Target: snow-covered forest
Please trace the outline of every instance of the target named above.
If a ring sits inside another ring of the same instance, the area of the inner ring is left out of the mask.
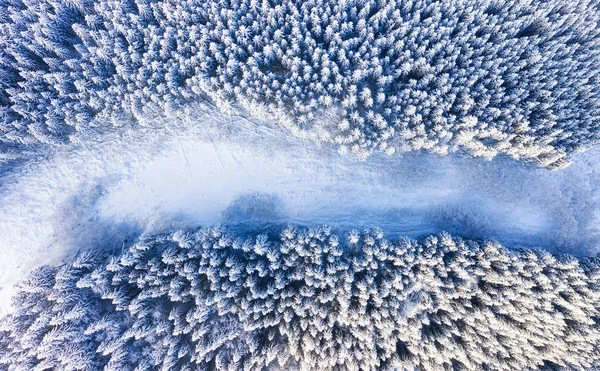
[[[2,154],[8,159],[16,157],[28,146],[66,142],[79,132],[104,131],[112,126],[133,125],[148,114],[184,112],[189,102],[208,99],[222,107],[233,105],[253,115],[272,115],[300,135],[309,133],[364,158],[377,149],[388,153],[422,149],[442,154],[459,150],[487,158],[503,154],[549,167],[564,166],[572,153],[598,142],[600,54],[599,3],[594,0],[560,1],[513,1],[461,0],[429,1],[321,0],[276,2],[251,0],[221,1],[109,0],[39,1],[2,0],[0,16],[0,90]]]
[[[205,0],[0,0],[0,370],[556,370],[600,370],[600,146],[600,54],[600,0]]]
[[[554,369],[561,366],[588,369],[599,363],[600,269],[598,259],[577,260],[569,257],[554,257],[542,251],[524,250],[513,253],[492,242],[477,243],[443,234],[430,236],[418,242],[410,239],[387,241],[380,230],[338,236],[325,227],[303,230],[289,227],[281,232],[248,238],[232,235],[219,228],[175,233],[140,240],[116,255],[105,257],[93,252],[81,254],[71,263],[57,267],[40,267],[20,284],[14,313],[5,318],[0,329],[0,364],[12,369],[177,369],[228,370],[295,369],[308,370],[443,369]]]

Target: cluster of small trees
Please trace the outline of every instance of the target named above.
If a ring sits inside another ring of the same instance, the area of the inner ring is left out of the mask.
[[[0,367],[12,370],[73,369],[208,370],[315,369],[332,370],[419,369],[423,370],[588,369],[600,366],[600,266],[598,261],[553,256],[537,250],[507,251],[497,244],[466,241],[444,234],[431,236],[419,242],[407,239],[386,241],[379,230],[350,234],[346,241],[323,227],[309,230],[285,229],[281,234],[242,239],[218,229],[179,232],[141,240],[117,255],[104,258],[95,253],[84,253],[68,265],[40,268],[22,283],[14,300],[14,312],[4,319],[0,328]]]
[[[597,0],[556,1],[460,0],[428,1],[364,0],[290,0],[282,1],[234,0],[230,1],[102,0],[4,0],[0,2],[0,139],[4,151],[29,143],[52,143],[68,140],[73,133],[107,127],[111,121],[121,124],[152,112],[172,112],[200,99],[232,103],[253,113],[269,112],[299,131],[314,126],[321,137],[363,158],[376,149],[388,152],[421,149],[442,153],[463,150],[477,156],[494,157],[498,152],[546,166],[561,166],[569,154],[598,142],[600,110],[600,6]],[[337,118],[323,127],[321,115]]]

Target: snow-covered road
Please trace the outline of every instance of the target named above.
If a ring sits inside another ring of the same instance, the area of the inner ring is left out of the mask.
[[[441,157],[423,153],[400,154],[391,157],[378,155],[361,162],[310,141],[298,139],[271,127],[256,124],[243,118],[210,114],[203,125],[180,124],[163,130],[132,130],[96,144],[84,141],[44,162],[28,164],[22,171],[5,176],[0,197],[0,259],[3,263],[0,273],[0,310],[10,292],[9,286],[38,264],[60,262],[80,249],[114,247],[128,237],[180,227],[221,224],[236,228],[258,229],[280,223],[311,225],[326,223],[335,228],[382,227],[388,237],[403,235],[414,237],[443,230],[466,237],[496,239],[506,246],[537,246],[553,251],[585,255],[597,253],[600,239],[598,228],[600,171],[600,147],[575,156],[573,165],[563,170],[549,171],[502,158],[492,161],[456,156]]]

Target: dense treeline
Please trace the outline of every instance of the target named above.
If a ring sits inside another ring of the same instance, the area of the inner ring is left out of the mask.
[[[183,112],[192,102],[207,101],[243,107],[252,114],[268,112],[299,132],[309,130],[361,158],[376,150],[388,152],[422,149],[442,153],[463,150],[477,156],[491,157],[501,153],[549,167],[565,165],[569,154],[598,142],[600,109],[600,10],[598,0],[555,1],[464,0],[424,1],[362,0],[257,1],[81,0],[0,0],[0,140],[3,156],[15,155],[30,145],[67,142],[75,133],[105,130],[157,112]]]
[[[263,235],[252,238],[239,238],[219,229],[203,229],[142,239],[115,256],[102,257],[97,253],[85,253],[64,266],[39,268],[20,284],[12,315],[5,317],[0,328],[0,367],[11,370],[58,369],[173,370],[180,369],[222,370],[273,369],[373,370],[378,369],[463,370],[590,369],[600,366],[600,273],[598,261],[552,256],[542,251],[507,251],[494,242],[477,243],[441,234],[418,241],[406,239],[386,241],[379,230],[350,234],[344,239],[324,227],[302,231],[290,227],[278,235]]]

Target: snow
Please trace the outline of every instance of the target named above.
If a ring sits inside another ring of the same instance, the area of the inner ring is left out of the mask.
[[[29,164],[20,170],[4,176],[0,202],[0,259],[3,269],[0,273],[0,312],[9,310],[8,299],[13,284],[38,264],[55,264],[68,259],[79,250],[91,248],[114,248],[143,233],[153,233],[179,228],[222,224],[233,228],[259,230],[274,225],[290,223],[304,225],[328,224],[337,229],[381,227],[388,237],[403,236],[416,237],[444,230],[467,238],[494,239],[509,247],[539,247],[555,252],[589,255],[598,253],[598,217],[600,206],[597,189],[600,182],[600,147],[575,155],[572,166],[562,170],[550,171],[505,158],[489,161],[457,155],[443,157],[421,152],[390,156],[375,155],[363,162],[308,139],[298,139],[269,122],[254,122],[239,116],[227,116],[211,112],[190,121],[127,130],[99,141],[81,140],[47,160]]]

